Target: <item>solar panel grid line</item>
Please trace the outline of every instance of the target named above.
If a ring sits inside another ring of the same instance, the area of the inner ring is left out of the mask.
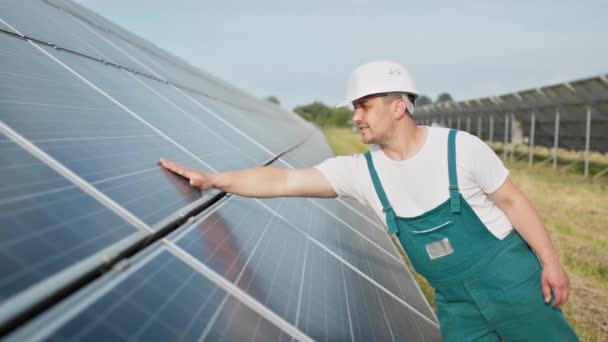
[[[274,217],[272,217],[268,222],[264,228],[246,261],[244,263],[241,269],[234,282],[235,284],[239,282],[244,273],[252,258],[259,246],[269,227],[273,221]],[[214,313],[213,317],[204,333],[203,333],[199,339],[199,341],[203,341],[206,337],[210,330],[210,328],[213,324],[226,303],[228,299],[228,295],[226,295],[222,302],[218,307],[217,311]]]
[[[366,215],[365,215],[358,210],[342,199],[340,198],[335,199],[338,201],[362,218],[364,219],[374,226],[378,228],[383,232],[387,232],[386,228],[379,222],[371,219]]]
[[[123,49],[104,37],[104,36],[99,34],[97,31],[93,30],[90,26],[83,22],[81,18],[74,17],[76,22],[80,24],[80,25],[94,34],[111,46],[119,51],[136,63],[144,68],[153,75],[164,82],[169,82],[153,70],[149,68],[143,63],[133,57],[127,52]],[[66,11],[66,13],[72,15],[72,14]]]
[[[375,227],[382,230],[382,231],[386,231],[383,227],[378,225],[378,223],[373,221],[370,219],[365,215],[361,213],[357,210],[351,206],[346,203],[346,202],[339,198],[335,199],[339,201],[363,218],[369,222]],[[282,158],[278,158],[290,168],[295,168],[294,166],[287,161]]]
[[[171,86],[201,108],[203,109],[231,128],[236,131],[249,141],[266,152],[271,155],[275,155],[275,153],[271,151],[267,148],[236,127],[230,123],[213,111],[195,99],[189,94],[183,90],[173,85],[169,85]]]
[[[101,89],[82,76],[71,68],[49,53],[32,42],[31,44],[48,56],[53,60],[61,65],[65,68],[90,86],[97,91],[141,122],[150,128],[157,133],[162,137],[170,142],[184,152],[200,162],[200,163],[213,170],[216,170],[173,139],[168,136],[160,130],[145,120],[140,116],[109,95]]]
[[[25,149],[37,158],[70,181],[91,196],[137,228],[144,231],[152,232],[151,228],[137,217],[128,211],[77,175],[46,153],[8,126],[4,122],[0,121],[0,131],[20,146]]]
[[[396,254],[400,256],[401,254],[397,247],[394,244],[391,237],[382,226],[378,225],[378,223],[373,221],[368,217],[342,199],[338,198],[336,200],[340,202],[355,213],[364,219],[369,222],[374,226],[379,228],[386,234],[384,234],[389,241],[393,248]],[[387,254],[397,260],[399,264],[401,264],[405,272],[408,276],[417,289],[420,296],[424,298],[424,294],[421,289],[418,283],[409,269],[402,258],[395,258],[391,253]],[[330,212],[318,205],[314,200],[310,199],[313,203],[322,209],[327,213],[331,215],[360,235],[362,234],[357,231],[341,219],[337,217]],[[428,309],[432,316],[437,322],[437,318],[435,312],[430,305],[428,301],[424,300],[425,303]],[[284,160],[280,158],[282,162],[291,167],[292,167],[289,163]],[[372,243],[385,252],[387,252],[382,248],[374,243]],[[370,242],[373,242],[365,237],[364,238]]]
[[[191,255],[173,242],[164,238],[162,241],[172,253],[195,269],[218,286],[222,288],[253,310],[273,323],[294,338],[300,341],[311,341],[313,340],[297,328],[269,309],[257,300],[223,277]]]
[[[385,320],[386,321],[389,333],[393,342],[395,341],[395,334],[394,336],[393,330],[390,323],[389,318],[384,307],[384,305],[382,301],[378,292],[378,289],[376,289],[375,294],[377,299],[380,304]]]
[[[365,240],[393,259],[397,261],[402,262],[402,260],[395,256],[390,253],[366,236],[357,230],[349,224],[342,219],[337,216],[336,215],[320,205],[313,200],[311,200],[312,203],[326,213],[334,218],[363,239]]]
[[[204,106],[184,92],[183,91],[180,86],[168,82],[169,85],[182,92],[202,108],[208,112],[212,114],[221,121],[228,125],[232,128],[236,130],[249,140],[264,150],[271,155],[276,155],[272,152],[263,147],[263,146],[253,139],[249,137],[241,131],[237,129],[215,113],[205,106]],[[102,39],[120,51],[132,60],[148,70],[161,80],[167,82],[157,73],[155,71],[144,64],[116,45],[108,40],[104,37],[100,35],[89,27],[78,20],[77,20],[80,24],[86,27],[87,29],[92,31]],[[133,77],[133,76],[129,74],[129,70],[124,70],[124,67],[123,70]],[[170,102],[166,98],[162,97],[166,101]],[[153,89],[146,85],[151,91]],[[141,80],[140,83],[145,84]],[[158,96],[162,96],[156,92]],[[136,77],[135,79],[139,81]]]
[[[389,240],[389,243],[392,247],[396,254],[400,256],[399,260],[398,260],[405,272],[408,276],[417,289],[419,294],[423,298],[425,298],[424,294],[414,276],[412,272],[401,257],[401,252],[395,243],[391,236],[384,227],[373,221],[368,217],[342,199],[338,198],[337,200],[339,201],[355,213],[369,222],[377,226],[381,227],[385,237]],[[435,319],[435,321],[438,321],[435,312],[428,301],[424,300],[428,310]]]
[[[238,148],[232,144],[232,143],[221,136],[216,132],[207,126],[198,118],[192,115],[188,112],[172,101],[165,97],[154,89],[131,74],[127,73],[130,76],[148,89],[153,92],[158,96],[181,112],[195,121],[209,130],[217,139],[222,141],[226,144],[238,150]]]
[[[125,71],[134,72],[131,69],[122,67],[119,64],[119,67]],[[141,74],[145,76],[150,76],[141,73],[135,72],[136,73]],[[178,87],[179,87],[186,88],[180,85],[175,85]],[[199,93],[199,91],[194,90],[194,92]],[[222,99],[218,98],[218,100],[223,101]],[[209,94],[204,94],[204,93],[202,94],[206,96]],[[67,49],[66,49],[66,51],[71,51]],[[155,79],[157,78],[153,77],[151,78]],[[166,82],[164,81],[161,79],[162,82]],[[296,119],[300,119],[298,118],[296,117]],[[234,104],[229,104],[232,105]],[[94,57],[93,59],[95,59]]]
[[[380,303],[386,319],[387,320],[387,324],[391,333],[392,336],[394,337],[393,331],[392,330],[390,321],[385,309],[384,306],[382,299],[380,298],[380,294],[378,290],[377,289],[376,294],[376,295]],[[424,339],[423,335],[420,332],[418,326],[413,321],[412,324],[417,329],[418,335],[422,337],[423,341]],[[372,267],[369,258],[366,258],[367,263],[369,268],[371,269]],[[434,311],[429,307],[430,312],[434,315]],[[414,279],[413,281],[416,285],[417,284]],[[419,294],[423,297],[424,297],[422,293]],[[407,317],[408,321],[411,317]],[[409,271],[408,274],[409,272],[411,276],[411,274]]]
[[[129,247],[139,243],[147,237],[147,234],[140,231],[134,231],[133,235],[128,236],[122,240],[103,249],[77,263],[72,265],[34,285],[25,289],[16,295],[2,303],[2,310],[0,310],[0,330],[4,333],[18,323],[13,323],[17,316],[28,315],[31,310],[35,310],[40,303],[47,300],[49,296],[53,296],[56,292],[78,282],[81,282],[84,277],[90,276],[91,272],[96,272],[101,265],[111,263],[112,259],[118,259]]]
[[[352,317],[350,308],[349,295],[348,288],[346,282],[346,276],[343,265],[340,269],[342,274],[342,278],[345,294],[346,307],[347,311],[348,318],[349,328],[351,339],[351,341],[355,341],[354,329],[353,328]]]
[[[384,306],[382,299],[381,300],[379,290],[377,287],[375,292],[376,296],[381,307],[389,330],[389,332],[394,342],[395,338],[395,334],[392,329],[390,321],[385,309]],[[368,257],[366,257],[365,260],[367,263],[369,269],[373,271],[373,266],[372,266]],[[411,317],[407,317],[408,321]],[[418,329],[417,325],[413,325]],[[343,267],[342,269],[343,273],[344,273]],[[433,312],[431,308],[430,312]],[[346,283],[345,286],[346,288]]]
[[[302,296],[304,285],[304,281],[306,272],[306,268],[308,257],[308,239],[306,239],[305,242],[305,247],[302,271],[301,273],[299,290],[298,295],[298,299],[296,307],[296,316],[294,325],[299,327],[299,321],[301,309]]]
[[[61,50],[69,52],[80,56],[86,58],[90,59],[109,65],[122,69],[128,70],[134,73],[140,74],[144,76],[151,77],[151,76],[123,66],[108,60],[103,60],[105,59],[95,57],[84,53],[60,46],[50,42],[41,40],[30,36],[19,33],[14,33],[1,29],[0,28],[0,33],[4,34],[26,41],[35,42],[33,43],[44,45],[53,48],[57,50]],[[4,24],[5,22],[1,18],[0,19]]]
[[[71,16],[78,21],[82,22],[82,25],[93,31],[88,25],[90,25],[119,39],[127,43],[135,46],[168,62],[174,62],[173,59],[178,60],[183,63],[183,62],[179,57],[171,55],[169,59],[158,52],[166,53],[166,52],[147,41],[146,41],[115,24],[108,21],[104,18],[96,15],[98,19],[104,20],[108,24],[123,31],[124,35],[102,26],[95,22],[81,16],[71,10],[47,0],[41,0],[44,2],[58,9]],[[134,40],[126,38],[124,34],[126,34],[145,44],[140,44]],[[111,44],[116,48],[117,48],[115,44]],[[146,43],[151,46],[145,46]],[[97,33],[98,36],[102,37]]]
[[[83,296],[77,300],[68,298],[62,306],[63,311],[61,315],[55,315],[52,317],[45,316],[30,322],[30,329],[22,330],[17,331],[7,337],[7,341],[39,341],[43,340],[69,321],[106,294],[118,284],[130,276],[131,274],[145,266],[147,262],[160,254],[163,250],[157,249],[144,257],[132,266],[128,268],[126,272],[122,272],[117,275],[106,274],[105,277],[109,278],[109,281],[105,283],[92,283],[93,289],[88,289],[88,296]]]
[[[61,187],[42,191],[38,191],[33,193],[25,194],[17,195],[19,196],[8,197],[0,200],[0,205],[4,205],[8,203],[22,201],[28,199],[33,199],[35,198],[66,191],[67,190],[74,189],[76,185],[68,185],[70,186]],[[36,185],[35,184],[30,185]]]
[[[435,326],[439,325],[430,319],[408,303],[390,291],[346,260],[334,252],[319,241],[308,234],[308,233],[285,218],[273,209],[258,199],[254,200],[259,203],[268,210],[289,224],[289,225],[303,234],[311,241],[342,263],[347,266],[381,290],[386,293],[414,313]]]
[[[69,11],[64,11],[73,16],[80,24],[84,26],[106,42],[121,52],[128,57],[133,61],[139,65],[143,67],[154,75],[153,77],[144,73],[138,72],[131,69],[116,65],[126,71],[128,71],[155,79],[159,80],[168,84],[193,91],[199,93],[208,97],[223,101],[223,99],[213,96],[185,86],[183,85],[168,81],[161,75],[136,58],[132,56],[125,50],[104,37],[83,22],[81,21],[83,20]],[[249,97],[249,95],[239,91],[244,96]],[[126,42],[133,45],[133,42],[127,40]],[[119,36],[117,37],[123,39],[123,37]],[[300,117],[295,118],[302,120]],[[113,34],[113,32],[109,31],[108,32]],[[234,91],[235,89],[230,88]]]
[[[411,283],[413,283],[418,291],[418,293],[422,298],[426,298],[418,282],[415,278],[412,271],[410,271],[410,270],[403,260],[402,260],[400,264],[401,264],[403,268],[405,273],[407,274],[410,279]],[[424,301],[426,305],[428,310],[431,314],[437,323],[438,322],[438,318],[437,317],[435,311],[430,304],[428,300],[425,299]],[[395,251],[397,253],[401,256],[401,252],[398,248],[393,242],[392,238],[389,235],[389,239],[391,239],[391,244],[392,244]]]
[[[182,69],[188,72],[195,72],[197,76],[211,78],[214,83],[220,84],[226,88],[234,88],[219,79],[214,78],[207,74],[202,72],[188,63],[188,62],[176,56],[165,51],[116,25],[92,12],[88,14],[96,18],[89,18],[81,12],[89,10],[81,6],[75,13],[72,8],[67,8],[63,7],[66,3],[60,5],[53,2],[54,1],[43,0],[47,3],[55,7],[80,20],[84,23],[96,28],[117,38],[126,43],[136,47],[154,56],[161,58],[163,61],[176,64]],[[77,4],[71,4],[72,7],[78,7]],[[109,29],[110,26],[114,29]]]

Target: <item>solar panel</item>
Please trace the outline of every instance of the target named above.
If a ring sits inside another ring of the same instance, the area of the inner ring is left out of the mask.
[[[248,146],[243,138],[235,141],[227,141],[233,130],[225,126],[217,131],[211,129],[206,122],[218,120],[203,114],[196,117],[162,94],[173,95],[173,98],[181,98],[183,103],[188,100],[167,85],[154,80],[147,80],[146,84],[142,78],[115,68],[108,68],[104,65],[95,61],[86,60],[74,55],[48,50],[56,57],[88,81],[92,83],[111,98],[152,126],[160,129],[175,145],[195,158],[209,170],[227,170],[258,165],[270,158],[269,154],[258,148],[254,151],[250,147],[248,151],[251,155],[240,150],[239,145]]]
[[[340,258],[361,272],[362,276],[368,277],[370,281],[376,282],[382,287],[394,294],[396,298],[408,302],[429,317],[434,317],[424,300],[417,300],[417,296],[411,294],[420,294],[415,284],[400,260],[394,254],[382,248],[341,219],[324,210],[309,199],[289,198],[276,204],[278,200],[274,200],[275,205],[273,209],[282,217]],[[350,215],[357,215],[352,211]],[[270,200],[262,200],[263,203]],[[383,237],[387,240],[388,236]]]
[[[385,299],[395,301],[395,293],[404,295],[408,283],[412,284],[411,279],[404,278],[408,272],[397,263],[382,257],[381,253],[371,253],[365,250],[366,245],[353,245],[345,235],[338,246],[329,246],[325,240],[316,240],[309,232],[314,229],[332,230],[332,226],[318,224],[315,212],[302,210],[306,224],[299,227],[266,209],[255,200],[237,197],[231,198],[186,231],[173,238],[176,244],[230,281],[234,282],[246,292],[313,338],[321,340],[330,336],[337,339],[350,338],[348,306],[357,303],[348,292],[343,279],[323,278],[343,272],[353,273],[351,283],[367,283],[374,289],[387,295]],[[417,293],[416,288],[410,288],[409,302],[401,301],[399,315],[416,316],[428,322],[434,322],[434,317],[425,303],[412,301],[411,293]],[[389,295],[387,290],[368,281],[366,272],[393,291]],[[289,205],[290,199],[278,199],[278,214],[282,208]],[[349,257],[341,249],[360,248]],[[338,262],[329,267],[326,259],[332,259]],[[346,262],[336,259],[336,253],[346,258]],[[366,261],[355,261],[362,256],[368,257]],[[371,319],[371,313],[367,311],[365,320]],[[301,317],[309,317],[300,324]],[[323,307],[326,312],[320,312],[319,307]],[[324,262],[316,262],[317,258],[321,258]],[[356,265],[347,262],[352,260]]]
[[[158,158],[164,157],[184,165],[211,172],[260,166],[274,157],[282,157],[273,165],[309,167],[333,155],[321,132],[295,114],[255,98],[195,68],[180,59],[72,2],[61,0],[2,3],[0,29],[16,28],[35,42],[0,33],[0,126],[13,140],[0,137],[2,156],[0,198],[2,271],[13,274],[0,282],[2,293],[10,301],[1,303],[0,332],[14,340],[47,339],[146,340],[150,339],[251,340],[264,341],[370,339],[440,340],[436,319],[383,227],[370,211],[347,199],[251,199],[221,194],[219,202],[193,216],[169,222],[168,218],[184,215],[186,209],[209,200],[177,176],[158,167]],[[53,280],[55,285],[44,291],[32,291],[47,286]],[[13,143],[17,137],[27,151]],[[11,304],[23,297],[28,297],[17,306]],[[112,269],[101,268],[108,261]]]
[[[139,235],[138,230],[125,221],[46,165],[0,133],[0,271],[3,275],[0,281],[0,302],[5,302],[21,292],[60,272],[84,259],[94,256],[100,264],[105,256],[102,250],[125,239]]]
[[[301,143],[280,158],[292,167],[311,167],[318,164],[326,159],[334,156],[334,155],[330,147],[326,141],[323,134],[320,130],[315,129],[313,133],[302,143]]]
[[[53,316],[49,316],[36,323],[41,326],[41,330],[31,331],[27,334],[12,336],[14,340],[42,337],[51,340],[147,341],[152,340],[198,340],[223,341],[245,340],[262,341],[286,341],[292,338],[286,333],[208,279],[172,253],[161,247],[157,247],[154,251],[132,264],[126,272],[114,272],[69,301],[71,305],[64,305],[56,309]],[[85,306],[81,302],[91,302]],[[231,329],[237,325],[239,329]]]
[[[223,118],[232,126],[237,127],[241,131],[269,150],[276,154],[280,153],[287,149],[301,142],[311,134],[310,127],[301,123],[295,119],[278,118],[269,115],[269,112],[255,112],[236,107],[195,93],[189,93],[194,99],[215,113],[221,113]]]
[[[115,63],[131,68],[142,69],[138,65],[81,24],[72,17],[43,1],[24,0],[26,1],[10,0],[3,3],[2,18],[21,34],[68,49],[96,58]]]
[[[159,157],[171,158],[188,166],[211,170],[191,153],[166,139],[157,132],[83,82],[64,68],[27,43],[1,34],[0,42],[8,52],[3,59],[3,76],[0,80],[2,110],[0,119],[52,156],[148,223],[153,224],[200,197],[200,192],[194,190],[176,177],[160,170],[157,163]],[[104,72],[112,73],[114,68],[109,67]]]

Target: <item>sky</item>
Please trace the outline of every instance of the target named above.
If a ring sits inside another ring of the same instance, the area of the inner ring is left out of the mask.
[[[236,1],[180,0],[166,1],[156,0],[77,0],[82,4],[114,22],[210,73],[257,97],[276,96],[287,109],[317,101],[332,105],[342,102],[350,73],[356,66],[374,60],[393,60],[403,64],[415,79],[419,92],[434,99],[442,92],[449,92],[456,101],[496,95],[608,73],[608,1],[547,1],[535,0],[519,1],[425,1],[309,0],[303,1],[281,0]]]

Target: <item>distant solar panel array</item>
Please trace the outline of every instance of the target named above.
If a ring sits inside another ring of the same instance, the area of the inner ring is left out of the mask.
[[[255,98],[203,72],[75,3],[63,0],[33,1],[10,0],[0,3],[0,317],[0,334],[9,340],[63,339],[94,340],[380,340],[436,341],[441,339],[435,316],[379,220],[367,209],[347,199],[248,199],[212,191],[203,194],[156,164],[161,156],[191,167],[213,172],[270,164],[285,167],[309,167],[333,155],[321,132],[292,113]]]
[[[541,87],[503,95],[464,101],[436,103],[422,106],[415,111],[418,122],[425,124],[437,124],[465,130],[476,135],[485,140],[509,143],[521,143],[525,141],[533,146],[543,146],[553,148],[564,148],[581,151],[590,151],[608,152],[608,74],[596,77]],[[585,157],[585,174],[588,175],[588,158]],[[558,160],[554,157],[554,164]]]

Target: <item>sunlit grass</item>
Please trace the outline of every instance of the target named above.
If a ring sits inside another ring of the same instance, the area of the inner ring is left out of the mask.
[[[505,164],[510,169],[510,177],[528,196],[543,218],[563,264],[570,276],[572,290],[570,298],[563,311],[582,341],[608,341],[608,175],[599,177],[592,183],[589,178],[582,175],[582,161],[572,167],[564,167],[581,157],[579,152],[559,150],[560,165],[555,170],[548,158],[551,154],[550,148],[535,148],[534,166],[528,167],[528,147],[521,145],[515,147],[514,159],[507,156]],[[369,147],[361,143],[359,134],[347,128],[326,128],[324,131],[335,153],[339,155],[348,155],[365,151]],[[592,153],[590,158],[592,175],[608,165],[608,158],[605,154]],[[417,281],[429,303],[434,307],[434,291],[423,277],[413,272]],[[496,150],[498,155],[502,157],[503,145],[498,143],[490,145]],[[406,264],[412,268],[405,255]]]

